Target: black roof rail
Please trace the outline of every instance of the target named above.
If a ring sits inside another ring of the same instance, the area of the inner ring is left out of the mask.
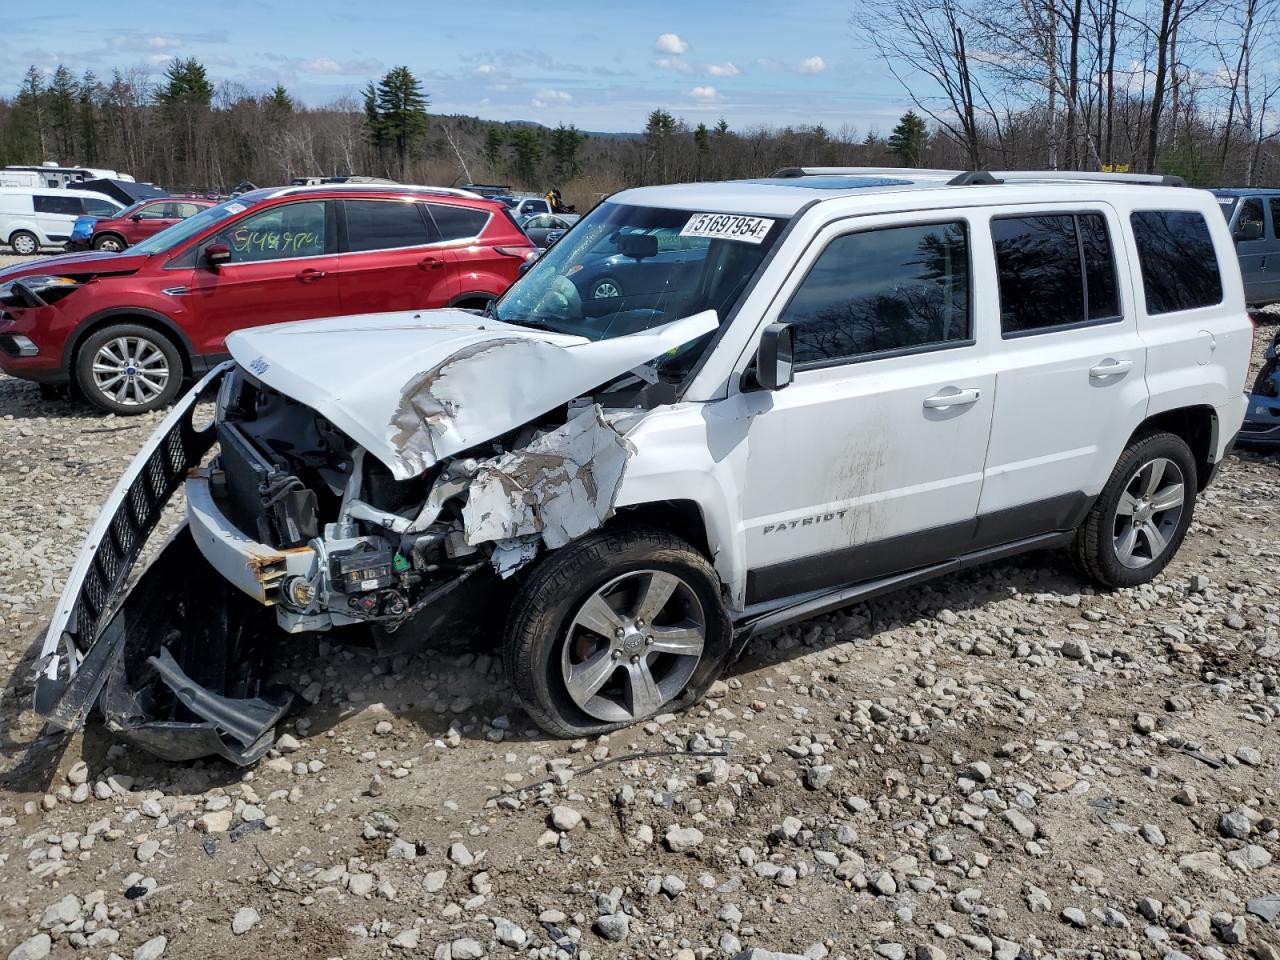
[[[989,185],[999,185],[1005,181],[995,178],[990,172],[983,170],[975,170],[961,173],[947,182],[947,185],[954,186]]]

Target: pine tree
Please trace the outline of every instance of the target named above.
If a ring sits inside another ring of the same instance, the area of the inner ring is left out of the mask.
[[[550,154],[554,167],[554,175],[558,182],[564,182],[570,180],[578,174],[580,167],[577,157],[578,149],[589,138],[573,125],[566,127],[561,123],[550,135]]]
[[[538,132],[530,127],[520,127],[511,134],[510,139],[512,150],[512,168],[517,179],[526,186],[532,187],[537,184],[539,168],[543,157],[543,144]]]
[[[46,138],[45,113],[44,105],[45,97],[44,80],[34,64],[27,71],[13,106],[14,125],[17,129],[18,154],[29,159],[34,152],[37,163],[47,159],[48,146]]]
[[[78,109],[79,143],[82,160],[89,165],[97,165],[99,154],[98,106],[102,93],[102,87],[93,71],[86,71],[79,82],[78,89]]]
[[[195,58],[172,60],[166,69],[164,83],[156,94],[156,101],[162,105],[201,106],[207,107],[211,104],[214,92],[214,86],[208,78],[206,68]]]
[[[265,98],[265,106],[269,111],[277,113],[292,113],[296,106],[294,101],[284,86],[278,83]]]
[[[710,133],[705,123],[699,123],[694,132],[694,139],[697,152],[697,178],[702,179],[705,165],[710,155]]]
[[[407,66],[396,66],[386,73],[376,87],[371,83],[364,92],[364,111],[374,145],[380,150],[394,146],[401,181],[406,178],[408,157],[414,145],[426,134],[428,126],[427,106],[430,102],[421,85]]]
[[[887,141],[889,151],[906,167],[916,167],[921,165],[929,137],[927,127],[924,120],[911,110],[903,115]]]
[[[78,88],[76,80],[66,66],[59,63],[45,93],[48,110],[47,120],[50,124],[55,150],[60,162],[71,162],[75,151]]]
[[[483,154],[490,167],[496,169],[502,158],[502,152],[506,139],[500,127],[496,126],[489,126],[486,132]]]
[[[655,109],[648,117],[645,133],[647,153],[653,156],[657,182],[665,182],[667,178],[667,158],[669,151],[669,142],[677,127],[677,122],[671,113],[663,109]]]

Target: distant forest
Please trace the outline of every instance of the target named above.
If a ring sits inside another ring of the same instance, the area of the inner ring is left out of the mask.
[[[408,67],[397,66],[356,96],[321,105],[304,105],[282,86],[263,92],[212,79],[196,59],[174,59],[158,81],[141,69],[77,76],[62,66],[49,75],[31,67],[17,92],[0,99],[0,164],[32,164],[47,160],[118,169],[175,191],[228,191],[242,181],[274,186],[296,176],[361,174],[436,185],[491,181],[538,192],[557,184],[568,201],[584,208],[620,188],[653,183],[760,176],[793,165],[913,166],[970,169],[1111,169],[1178,174],[1199,185],[1280,185],[1280,44],[1275,0],[1027,0],[999,6],[986,0],[861,0],[852,23],[868,56],[878,56],[902,83],[904,114],[890,132],[808,126],[731,128],[726,122],[691,124],[659,106],[636,135],[588,134],[576,129],[432,114],[429,94]]]

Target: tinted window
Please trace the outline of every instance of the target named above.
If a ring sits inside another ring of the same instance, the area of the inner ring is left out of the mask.
[[[1255,198],[1249,198],[1242,203],[1237,223],[1237,228],[1256,227],[1259,237],[1265,235],[1264,225],[1265,217],[1264,211],[1261,201]]]
[[[427,205],[438,229],[442,240],[447,241],[469,238],[478,236],[487,222],[489,215],[485,210],[434,203]]]
[[[816,363],[970,339],[968,246],[965,224],[953,223],[888,228],[851,234],[833,240],[822,253],[779,319],[793,325],[796,363]]]
[[[1140,262],[1147,313],[1160,314],[1218,304],[1222,299],[1222,286],[1215,252],[1207,224],[1200,213],[1179,211],[1140,211],[1130,215]]]
[[[78,216],[83,213],[81,198],[74,196],[51,194],[33,194],[33,209],[37,213]]]
[[[998,267],[1002,334],[1013,335],[1063,327],[1088,321],[1109,319],[1118,316],[1115,270],[1105,220],[1098,214],[1058,214],[993,219],[991,227]]]
[[[348,200],[344,202],[346,212],[347,232],[347,250],[352,252],[420,246],[432,241],[418,203],[395,200]]]
[[[104,199],[83,198],[83,207],[86,214],[98,217],[113,217],[117,215],[119,207]]]
[[[1273,237],[1280,239],[1280,198],[1270,198],[1269,203],[1272,223]]]
[[[231,263],[254,262],[288,258],[315,256],[325,253],[325,202],[312,200],[277,205],[233,223],[213,236],[209,242],[226,244],[232,250]]]

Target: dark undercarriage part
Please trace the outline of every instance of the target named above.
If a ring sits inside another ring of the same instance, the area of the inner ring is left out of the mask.
[[[216,754],[239,766],[255,763],[274,742],[274,726],[290,711],[296,698],[287,688],[266,686],[264,679],[274,655],[286,638],[277,628],[270,610],[230,587],[203,560],[186,528],[178,533],[137,582],[105,629],[101,641],[111,646],[122,635],[123,654],[114,660],[99,701],[108,728],[117,736],[169,761],[181,761]]]

